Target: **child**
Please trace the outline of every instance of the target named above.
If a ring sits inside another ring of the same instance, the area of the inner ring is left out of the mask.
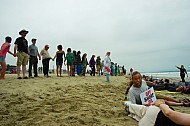
[[[56,63],[57,69],[56,67],[57,78],[59,76],[58,74],[58,70],[61,78],[62,69],[63,59],[63,55],[65,60],[65,53],[62,49],[62,45],[58,45],[57,48],[58,50],[55,55],[53,59],[53,62],[56,57]]]
[[[75,54],[71,53],[71,48],[68,48],[67,51],[66,57],[65,58],[64,63],[66,66],[65,62],[67,59],[67,68],[69,78],[71,75],[72,77],[72,67],[73,63],[74,55]]]
[[[6,67],[6,61],[5,60],[7,52],[9,53],[15,57],[15,55],[11,52],[9,51],[10,49],[11,44],[10,44],[12,40],[12,38],[8,36],[8,37],[5,38],[5,43],[2,44],[0,52],[0,63],[2,68],[1,73],[0,79],[5,79]]]
[[[110,70],[111,65],[110,52],[107,52],[104,60],[104,72],[106,76],[106,82],[108,82],[109,84],[110,80],[110,76],[111,68]]]

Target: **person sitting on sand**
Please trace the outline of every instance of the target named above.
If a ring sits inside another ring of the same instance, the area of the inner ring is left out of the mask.
[[[129,98],[127,98],[129,99],[125,98],[126,101],[126,99],[130,101],[134,104],[138,104],[142,105],[141,99],[140,98],[140,94],[148,90],[148,87],[145,81],[143,80],[141,75],[140,72],[136,71],[132,73],[132,80],[127,88],[125,96],[126,95],[129,93]],[[159,98],[164,99],[170,101],[178,102],[179,101],[173,98],[168,97],[160,94],[156,94],[156,97]],[[146,104],[149,105],[151,104]]]
[[[132,86],[128,88],[130,88],[129,91],[129,101],[130,101],[134,104],[142,104],[140,97],[140,94],[143,92],[148,90],[148,87],[145,81],[143,80],[141,75],[140,72],[136,71],[134,73],[133,71],[131,78],[132,78],[132,82],[130,83],[131,85],[129,86]]]
[[[178,126],[182,125],[185,126],[189,126],[190,124],[190,114],[183,113],[172,110],[165,102],[157,100],[154,104],[155,105],[148,106],[133,104],[130,102],[129,101],[124,103],[125,106],[127,107],[130,114],[128,115],[130,116],[138,121],[138,125],[141,126]]]

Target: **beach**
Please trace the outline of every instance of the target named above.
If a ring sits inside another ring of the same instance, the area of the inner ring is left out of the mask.
[[[16,75],[7,74],[5,80],[0,80],[0,98],[1,102],[0,107],[0,125],[5,126],[72,126],[81,126],[85,125],[90,126],[137,126],[138,123],[134,120],[132,118],[128,117],[123,105],[123,100],[124,102],[126,88],[129,81],[129,76],[111,76],[110,78],[111,82],[106,84],[104,75],[100,77],[98,76],[92,77],[88,75],[85,77],[81,77],[77,76],[68,78],[65,74],[62,78],[52,74],[50,78],[46,78],[41,75],[37,78],[27,79],[22,79],[20,80],[16,79]],[[178,93],[169,93],[166,91],[161,92],[157,92],[169,96],[171,96],[177,99],[189,98],[189,95]],[[187,113],[190,113],[189,108],[185,107],[174,107],[175,110]],[[179,82],[180,78],[169,78]]]

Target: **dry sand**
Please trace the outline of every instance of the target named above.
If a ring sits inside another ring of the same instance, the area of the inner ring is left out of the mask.
[[[125,95],[126,86],[129,79],[125,76],[111,77],[111,83],[107,84],[104,76],[100,77],[92,77],[88,76],[84,77],[73,77],[69,79],[66,75],[63,77],[56,77],[54,74],[51,78],[47,78],[41,77],[32,79],[24,80],[25,79],[20,80],[16,79],[16,75],[6,75],[6,80],[0,80],[0,98],[1,102],[0,107],[0,125],[3,126],[81,126],[85,125],[90,126],[137,126],[137,122],[129,117],[128,118],[127,114],[124,109],[123,102]],[[170,95],[178,99],[186,97],[190,96],[178,93],[173,94],[166,92],[162,92],[165,94]],[[176,110],[188,113],[190,113],[189,108],[181,107],[175,107]]]

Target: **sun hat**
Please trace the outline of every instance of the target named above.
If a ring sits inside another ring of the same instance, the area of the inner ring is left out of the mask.
[[[29,31],[28,31],[24,29],[20,31],[19,34],[20,36],[23,32],[24,33],[28,34]]]

